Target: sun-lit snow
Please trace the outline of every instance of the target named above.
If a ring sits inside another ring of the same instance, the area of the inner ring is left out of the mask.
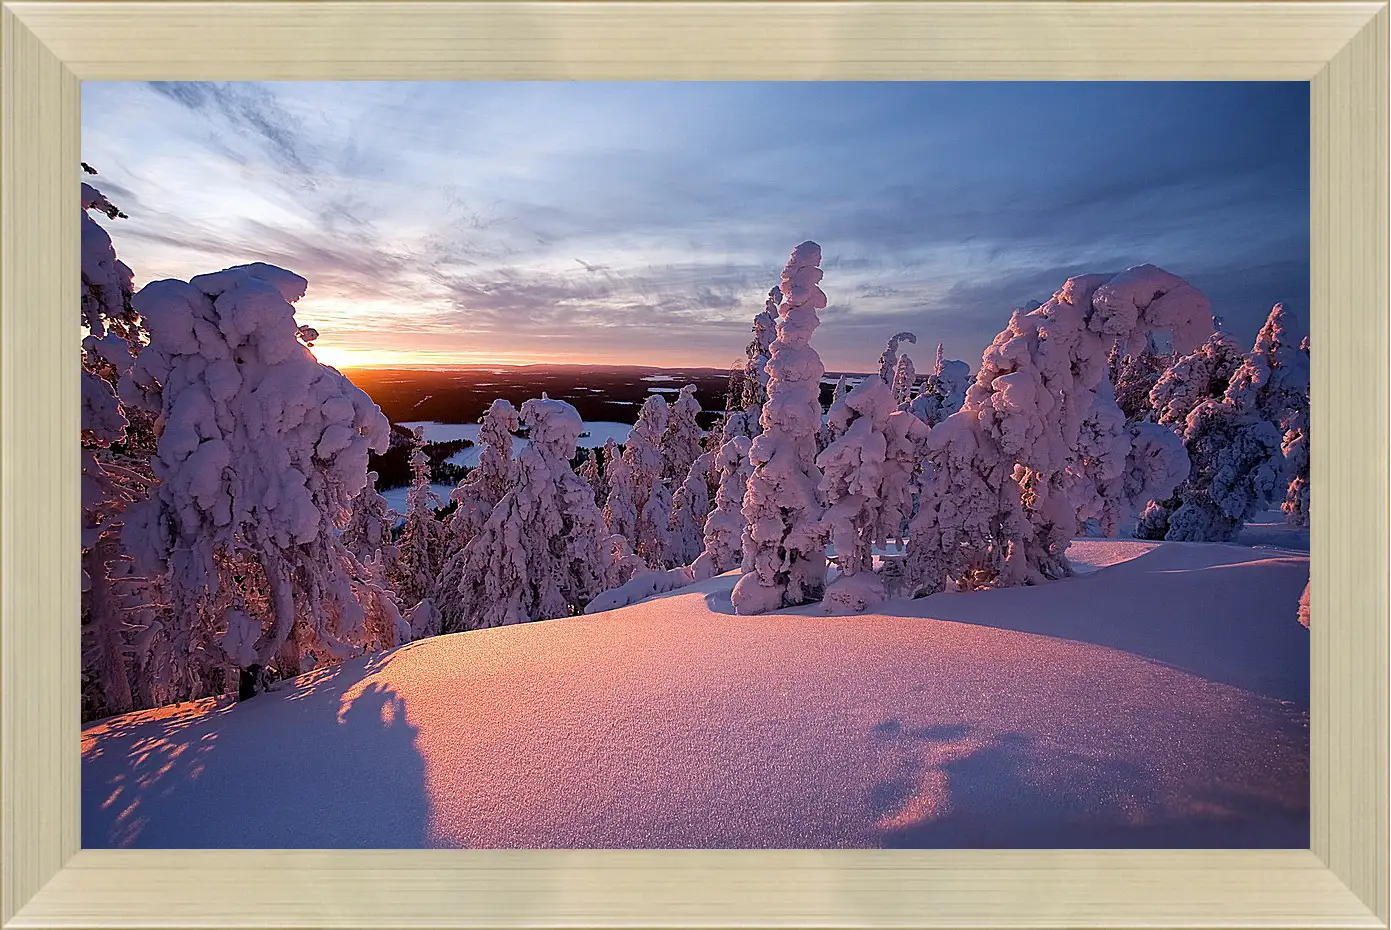
[[[886,602],[874,613],[848,618],[821,617],[817,604],[746,618],[731,613],[731,573],[610,613],[439,637],[307,674],[247,703],[213,698],[93,723],[83,731],[83,846],[222,847],[868,847],[1306,847],[1308,842],[1308,632],[1295,621],[1308,559],[1231,546],[1090,540],[1075,543],[1071,558],[1092,572],[1048,585]]]

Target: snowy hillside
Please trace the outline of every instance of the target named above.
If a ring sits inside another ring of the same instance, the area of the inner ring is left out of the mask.
[[[729,598],[737,571],[617,611],[432,638],[304,675],[246,703],[218,698],[142,711],[92,724],[83,731],[83,845],[157,847],[857,847],[861,846],[1304,847],[1308,842],[1308,633],[1293,620],[1309,566],[1304,554],[1215,544],[1084,540],[1069,552],[1082,575],[1046,585],[885,602],[869,615],[821,617],[818,603],[759,616],[735,616]]]

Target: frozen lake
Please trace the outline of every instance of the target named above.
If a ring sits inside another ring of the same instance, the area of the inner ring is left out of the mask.
[[[423,428],[425,439],[429,442],[444,442],[461,439],[467,439],[475,444],[448,458],[449,463],[473,468],[478,465],[482,450],[478,438],[480,423],[462,424],[428,421],[413,421],[398,424],[409,429]],[[578,445],[583,448],[602,447],[610,437],[621,443],[625,443],[631,428],[630,424],[607,421],[586,421],[584,425],[584,434],[580,437]],[[513,455],[518,454],[527,444],[527,440],[517,437],[514,441]]]

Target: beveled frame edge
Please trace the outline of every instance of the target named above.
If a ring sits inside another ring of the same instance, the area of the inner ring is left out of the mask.
[[[1388,926],[1388,445],[1389,271],[1387,9],[1385,3],[374,3],[2,3],[4,80],[0,148],[0,867],[0,926],[524,926]],[[1314,458],[1320,504],[1313,514],[1312,851],[1205,852],[849,851],[135,852],[78,850],[77,640],[78,410],[70,308],[77,303],[79,79],[307,78],[726,79],[1198,78],[1311,80]]]

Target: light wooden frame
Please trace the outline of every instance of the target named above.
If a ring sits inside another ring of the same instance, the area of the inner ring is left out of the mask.
[[[5,3],[3,7],[3,121],[0,125],[0,438],[0,858],[0,926],[765,926],[1101,926],[1386,927],[1388,920],[1388,440],[1388,10],[1385,2],[1167,3],[1059,2],[676,3]],[[1312,82],[1312,297],[1315,508],[1313,532],[1312,851],[1243,852],[230,852],[80,851],[78,821],[78,381],[77,374],[79,90],[80,79],[1280,79]]]

